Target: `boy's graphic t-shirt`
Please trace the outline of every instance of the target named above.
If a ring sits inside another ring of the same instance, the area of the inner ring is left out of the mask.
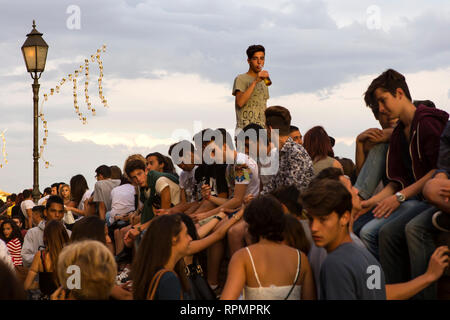
[[[186,202],[189,203],[193,202],[197,200],[197,184],[195,178],[195,172],[197,168],[198,167],[194,167],[191,171],[182,171],[180,175],[180,180],[179,186],[180,184],[180,188],[184,190],[186,195]]]
[[[265,111],[269,97],[268,87],[264,84],[264,80],[257,83],[253,92],[246,104],[241,108],[236,105],[235,107],[236,115],[236,128],[240,128],[242,129],[250,123],[255,123],[265,128]],[[246,73],[236,76],[234,83],[232,93],[235,97],[237,91],[245,92],[247,89],[255,79],[255,78]]]
[[[258,166],[255,160],[242,153],[238,153],[236,159],[235,164],[227,166],[226,175],[227,182],[228,186],[234,194],[234,188],[236,184],[244,184],[248,185],[247,190],[245,195],[251,194],[256,197],[259,193],[260,182],[259,177],[258,170]]]

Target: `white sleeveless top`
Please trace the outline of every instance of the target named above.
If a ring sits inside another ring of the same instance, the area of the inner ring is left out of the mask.
[[[248,247],[246,247],[248,253],[250,257],[254,273],[259,287],[251,287],[245,286],[244,289],[243,300],[283,300],[288,296],[289,292],[294,284],[294,282],[290,285],[284,286],[278,286],[272,285],[268,287],[262,287],[257,273],[251,253]],[[300,300],[301,296],[301,285],[295,285],[287,300]],[[298,260],[297,269],[295,277],[293,281],[297,280],[297,275],[299,274],[300,262],[300,254],[297,249]]]

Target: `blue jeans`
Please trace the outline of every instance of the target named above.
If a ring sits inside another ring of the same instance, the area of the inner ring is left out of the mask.
[[[374,216],[372,210],[369,211],[358,218],[353,224],[353,231],[359,238],[360,236],[360,232],[363,227],[370,221],[374,219]]]
[[[406,223],[426,209],[427,209],[428,205],[424,202],[411,199],[413,200],[408,200],[403,203],[387,218],[375,218],[367,223],[361,230],[359,235],[361,240],[366,246],[371,253],[379,260],[382,265],[383,269],[384,269],[383,263],[380,259],[379,250],[379,233],[382,228],[383,227],[390,222],[396,220],[398,216],[403,219],[407,220],[403,225],[402,233],[404,234],[404,227]],[[388,280],[386,275],[386,284]]]
[[[110,221],[111,211],[107,211],[105,214],[105,218],[107,226],[110,227],[111,225]]]
[[[379,234],[380,258],[380,262],[385,273],[386,283],[397,283],[407,281],[417,277],[425,273],[427,269],[429,260],[435,249],[433,235],[437,231],[432,224],[432,216],[438,209],[423,201],[419,207],[423,209],[419,212],[416,210],[403,214],[382,227]],[[437,287],[435,282],[414,297],[418,299],[437,299]]]
[[[370,198],[373,194],[376,188],[383,177],[385,171],[386,163],[386,155],[389,145],[384,143],[375,145],[370,151],[359,174],[356,182],[354,186],[359,190],[359,194],[362,198],[366,200]]]

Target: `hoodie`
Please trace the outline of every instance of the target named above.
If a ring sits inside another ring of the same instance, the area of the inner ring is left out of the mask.
[[[437,168],[437,162],[439,153],[440,137],[447,123],[449,116],[447,112],[421,104],[417,108],[410,129],[410,142],[408,147],[411,159],[412,171],[415,181],[419,180],[430,171]],[[402,148],[402,136],[404,129],[404,124],[399,122],[392,134],[387,154],[386,171],[388,179],[400,183],[404,189],[411,184],[407,180],[408,175],[407,170],[403,165],[401,152]]]
[[[37,226],[32,228],[27,232],[23,242],[22,251],[21,256],[22,254],[22,259],[24,267],[29,268],[31,265],[35,255],[41,248],[45,248],[43,237],[45,226],[45,220],[42,220]],[[71,231],[66,229],[70,238],[71,235]]]

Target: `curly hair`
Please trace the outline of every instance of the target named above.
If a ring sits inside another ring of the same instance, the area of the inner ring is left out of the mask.
[[[22,244],[23,242],[23,238],[20,229],[17,225],[14,220],[10,219],[5,219],[0,225],[0,239],[2,239],[6,243],[13,239],[18,238]],[[12,231],[9,237],[7,239],[5,235],[4,236],[4,231],[3,229],[5,224],[9,224],[11,226],[12,230]]]
[[[252,237],[258,242],[261,237],[273,241],[281,241],[284,239],[283,234],[285,223],[285,218],[281,204],[273,195],[260,195],[251,202],[246,208],[244,212],[244,219],[248,224],[248,230]]]

